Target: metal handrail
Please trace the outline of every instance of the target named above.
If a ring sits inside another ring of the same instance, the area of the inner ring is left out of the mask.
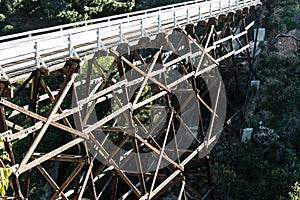
[[[25,37],[31,37],[34,35],[38,35],[48,33],[48,32],[61,31],[72,28],[78,26],[86,26],[90,24],[101,23],[106,21],[107,22],[113,21],[122,18],[129,18],[129,17],[138,15],[142,14],[146,15],[146,14],[159,11],[168,9],[172,9],[176,7],[189,5],[196,4],[196,3],[208,1],[209,0],[192,0],[194,1],[189,1],[187,2],[174,4],[160,7],[154,8],[138,11],[121,14],[106,17],[84,21],[65,24],[64,25],[60,25],[47,28],[38,29],[36,30],[23,32],[0,37],[0,42],[4,40],[15,39],[19,39]]]

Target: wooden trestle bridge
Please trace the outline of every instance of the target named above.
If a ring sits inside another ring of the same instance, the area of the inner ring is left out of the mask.
[[[219,0],[203,1],[198,0],[151,9],[32,31],[0,37],[0,81],[0,130],[13,172],[10,178],[10,183],[14,198],[19,199],[27,198],[32,187],[30,183],[32,173],[40,173],[51,187],[49,199],[155,199],[169,191],[179,199],[198,199],[213,198],[213,187],[208,159],[208,154],[217,141],[221,133],[229,129],[231,124],[243,116],[245,96],[252,71],[252,61],[253,55],[250,49],[250,42],[255,40],[254,31],[261,4],[260,0]],[[22,157],[14,155],[15,150],[21,144],[24,151]],[[230,88],[233,92],[225,94],[224,88]],[[50,138],[56,138],[55,143],[47,143]],[[48,168],[57,164],[57,171]]]

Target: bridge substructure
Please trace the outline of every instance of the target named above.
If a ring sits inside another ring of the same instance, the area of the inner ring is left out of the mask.
[[[155,199],[160,197],[172,188],[171,193],[179,199],[186,199],[191,195],[198,199],[213,198],[213,185],[208,155],[222,133],[230,129],[239,130],[240,126],[230,126],[234,123],[240,124],[243,119],[244,104],[252,71],[253,52],[250,51],[250,41],[255,39],[254,30],[259,13],[260,1],[252,0],[230,0],[228,1],[194,1],[142,11],[12,35],[0,37],[1,94],[0,109],[0,129],[13,171],[10,180],[15,199],[27,198],[32,187],[30,183],[31,175],[39,172],[50,185],[49,199]],[[24,154],[21,158],[14,158],[19,144],[23,144]],[[195,182],[202,182],[203,188],[194,188]],[[47,169],[56,165],[56,173]],[[225,89],[235,92],[225,94]]]

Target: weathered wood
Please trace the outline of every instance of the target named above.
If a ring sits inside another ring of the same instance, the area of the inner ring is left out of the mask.
[[[70,155],[64,154],[61,154],[57,155],[49,159],[49,160],[65,162],[75,162],[77,163],[84,162],[85,157],[84,159],[82,156],[78,155]],[[32,156],[33,159],[36,159],[44,156],[46,154],[44,153],[34,153]]]
[[[84,141],[84,139],[80,138],[78,138],[74,140],[52,151],[44,155],[43,156],[21,166],[20,167],[17,172],[17,174],[20,174],[48,160],[70,148]]]
[[[1,99],[0,102],[0,104],[2,104],[6,106],[19,111],[20,112],[25,114],[29,116],[37,119],[43,122],[46,122],[47,120],[47,118],[39,115],[30,111],[27,110],[8,101],[3,99]],[[51,121],[50,123],[51,125],[63,130],[77,135],[83,138],[86,138],[86,135],[81,132],[78,131],[71,128],[58,123],[59,122]]]

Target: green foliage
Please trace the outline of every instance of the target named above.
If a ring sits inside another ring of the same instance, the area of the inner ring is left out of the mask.
[[[158,7],[172,4],[177,3],[183,2],[187,0],[184,0],[157,0],[147,1],[139,0],[135,0],[136,4],[135,6],[137,10],[139,10],[149,8]]]
[[[108,3],[103,6],[103,14],[106,15],[119,14],[129,12],[133,9],[134,4],[132,2],[128,2],[122,3],[124,2],[119,2],[113,1]]]
[[[86,14],[82,15],[83,14],[78,13],[78,11],[74,10],[66,10],[68,11],[63,11],[58,14],[57,17],[60,22],[66,23],[70,23],[86,20],[88,19],[88,16]]]
[[[284,7],[288,5],[291,5],[298,4],[299,1],[297,0],[278,0],[274,2],[274,7],[280,7],[278,6]]]
[[[0,13],[0,23],[5,21],[6,18],[4,14]]]
[[[60,13],[60,11],[64,9],[64,5],[61,1],[45,0],[40,0],[41,10],[42,8],[43,13],[45,13],[47,18],[51,20],[55,20],[56,16]]]
[[[100,66],[106,71],[108,71],[112,64],[115,58],[116,57],[110,56],[103,56],[101,57],[97,60]]]
[[[22,13],[32,14],[38,11],[39,9],[40,11],[41,6],[40,1],[36,0],[21,0],[17,5],[17,10]]]
[[[0,13],[3,13],[9,15],[14,14],[16,10],[16,2],[18,1],[12,0],[0,0]]]
[[[290,188],[290,185],[300,178],[300,174],[299,173],[300,167],[298,166],[292,169],[285,166],[283,166],[272,159],[266,159],[266,155],[271,155],[272,152],[256,146],[250,143],[248,144],[237,144],[230,146],[220,147],[213,152],[212,156],[215,160],[212,165],[212,174],[214,181],[216,199],[250,199],[254,200],[267,199],[287,199],[287,195]]]
[[[0,193],[3,197],[6,193],[7,188],[8,190],[9,182],[9,178],[12,172],[11,172],[10,168],[0,168]]]
[[[6,151],[3,151],[4,143],[4,142],[1,138],[0,144],[1,148],[0,163],[0,195],[3,196],[6,194],[6,190],[8,189],[9,183],[9,178],[12,172],[9,165],[5,165],[5,162],[10,161],[10,159]]]
[[[14,29],[15,28],[11,25],[5,25],[3,29],[4,32],[7,33],[12,33]]]
[[[264,101],[261,101],[257,108],[257,111],[262,109],[270,111],[273,113],[273,117],[276,121],[272,122],[276,127],[280,128],[280,127],[281,120],[287,119],[287,116],[282,114],[288,114],[291,118],[287,120],[293,119],[292,115],[293,116],[297,115],[296,109],[300,107],[300,104],[298,100],[300,96],[298,89],[300,85],[300,60],[296,57],[284,57],[273,54],[271,54],[267,57],[263,57],[258,64],[257,69],[256,77],[261,80],[264,85],[263,92],[268,94],[264,99]],[[280,122],[277,118],[281,118]]]
[[[300,200],[300,183],[298,182],[297,181],[294,185],[293,187],[292,185],[293,192],[289,192],[290,199],[293,200]]]

